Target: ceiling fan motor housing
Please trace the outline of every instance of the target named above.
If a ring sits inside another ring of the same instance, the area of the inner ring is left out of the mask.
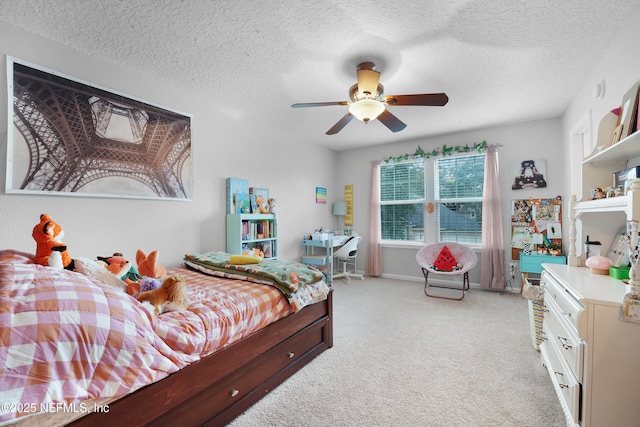
[[[372,93],[364,92],[360,92],[358,85],[356,82],[349,90],[349,97],[353,103],[363,99],[373,99],[381,101],[384,94],[384,88],[382,84],[378,84],[376,92]]]

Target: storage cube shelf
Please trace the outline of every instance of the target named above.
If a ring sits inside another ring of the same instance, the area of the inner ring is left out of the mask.
[[[231,254],[239,254],[257,247],[261,249],[264,254],[265,258],[277,259],[278,249],[277,216],[272,214],[228,214],[226,217],[226,232],[227,246],[226,251]]]
[[[317,268],[325,274],[326,281],[329,286],[332,286],[333,262],[333,239],[322,240],[304,239],[302,242],[304,249],[304,253],[301,259],[302,264],[303,263]],[[314,248],[317,248],[319,253],[314,253]]]

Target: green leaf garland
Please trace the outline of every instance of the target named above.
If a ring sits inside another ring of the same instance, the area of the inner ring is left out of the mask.
[[[426,159],[440,155],[445,156],[449,156],[455,153],[468,153],[475,150],[479,153],[484,153],[488,147],[488,143],[484,140],[479,143],[475,143],[471,146],[467,144],[463,146],[458,145],[454,146],[448,146],[445,144],[440,148],[435,148],[430,151],[424,151],[419,145],[413,155],[408,153],[398,156],[392,156],[384,158],[385,163],[406,161],[411,159],[424,158]]]

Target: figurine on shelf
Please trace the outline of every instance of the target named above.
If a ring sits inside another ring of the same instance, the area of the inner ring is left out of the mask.
[[[593,188],[591,191],[591,194],[592,200],[602,199],[606,198],[606,194],[603,190],[602,188],[598,187],[597,188]]]
[[[562,246],[557,244],[551,244],[548,248],[548,253],[551,255],[556,256],[560,256],[562,253]]]

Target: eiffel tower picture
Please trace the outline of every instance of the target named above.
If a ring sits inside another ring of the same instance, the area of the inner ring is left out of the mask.
[[[536,167],[536,160],[526,160],[521,162],[519,168],[515,174],[514,181],[512,185],[512,190],[530,188],[543,188],[547,186],[547,183],[544,177],[546,166],[540,167]],[[539,164],[545,165],[545,161],[538,160]]]
[[[122,197],[190,199],[192,188],[191,159],[191,124],[189,116],[132,99],[13,61],[13,138],[8,140],[8,147],[7,192],[27,192]]]

